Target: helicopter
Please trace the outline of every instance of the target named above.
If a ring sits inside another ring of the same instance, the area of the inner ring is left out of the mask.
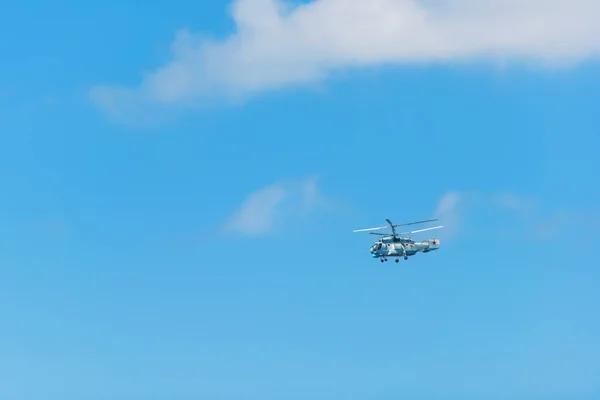
[[[360,232],[373,231],[387,228],[391,228],[392,234],[369,232],[370,234],[383,236],[379,240],[371,245],[370,252],[373,258],[379,258],[382,263],[387,262],[389,257],[395,258],[395,263],[399,262],[399,257],[403,257],[406,261],[411,256],[415,256],[418,252],[427,253],[439,249],[440,245],[439,239],[433,238],[419,242],[414,241],[412,238],[406,235],[437,229],[443,228],[443,225],[407,232],[397,233],[395,227],[405,226],[435,221],[439,219],[434,219],[398,224],[393,224],[389,218],[385,218],[388,225],[379,227],[354,230],[353,232]]]

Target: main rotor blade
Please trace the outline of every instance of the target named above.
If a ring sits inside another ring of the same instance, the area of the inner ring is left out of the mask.
[[[360,232],[371,231],[383,229],[389,229],[389,226],[381,226],[383,227],[370,228],[355,230],[352,232]]]
[[[407,223],[393,225],[394,227],[405,226],[411,225],[424,223],[429,222],[437,221],[439,219],[431,219],[429,220],[419,221]]]
[[[437,221],[439,219],[429,219],[431,220],[426,220],[407,223],[391,225],[383,226],[372,228],[360,229],[352,231],[355,232],[362,232],[379,230],[384,229],[388,229],[391,227],[393,228],[401,226],[405,226],[424,223],[429,222]],[[387,222],[390,219],[386,219]]]
[[[410,234],[427,231],[437,229],[443,228],[443,226],[435,226],[437,227],[432,227],[418,230],[407,232],[401,233],[401,235],[405,235]]]

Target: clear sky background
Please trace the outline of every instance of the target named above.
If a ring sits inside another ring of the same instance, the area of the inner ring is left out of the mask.
[[[600,219],[600,74],[597,61],[600,50],[600,4],[588,0],[474,3],[467,1],[318,0],[279,12],[272,0],[220,1],[26,1],[4,6],[0,16],[0,398],[13,400],[370,399],[600,399],[600,352],[598,230]],[[397,223],[436,217],[446,228],[417,236],[440,238],[441,250],[386,265],[370,258],[371,235],[352,233],[353,229],[381,226],[387,216]]]

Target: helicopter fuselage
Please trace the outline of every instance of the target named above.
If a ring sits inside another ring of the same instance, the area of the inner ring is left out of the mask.
[[[396,263],[399,257],[403,257],[406,259],[411,256],[413,256],[419,252],[426,253],[439,249],[440,245],[439,239],[435,238],[418,242],[411,239],[403,238],[384,238],[376,242],[371,246],[370,251],[373,258],[380,258],[382,262],[387,260],[387,258],[396,258]]]

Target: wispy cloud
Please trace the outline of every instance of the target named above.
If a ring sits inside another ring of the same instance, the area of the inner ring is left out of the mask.
[[[463,201],[463,195],[457,191],[451,191],[446,193],[445,193],[439,201],[435,213],[435,217],[440,219],[444,225],[446,234],[451,236],[456,235],[459,227],[461,212],[460,208],[461,208]]]
[[[59,238],[64,237],[69,234],[72,228],[66,218],[58,216],[58,217],[47,216],[45,217],[35,218],[21,222],[20,227],[29,235],[42,235],[48,238]]]
[[[530,197],[520,196],[513,193],[495,193],[489,194],[470,191],[457,191],[453,190],[446,193],[439,199],[435,214],[444,224],[444,235],[448,237],[456,237],[470,218],[480,218],[480,221],[493,221],[497,223],[499,219],[502,223],[512,222],[517,223],[520,228],[515,227],[514,233],[520,229],[524,236],[536,239],[546,239],[568,228],[582,227],[586,220],[600,221],[599,212],[589,211],[570,211],[556,210],[544,212],[543,208],[538,200]],[[498,218],[499,213],[503,214]],[[487,226],[492,229],[491,225]]]
[[[170,62],[145,76],[138,87],[100,85],[91,89],[92,99],[111,112],[138,112],[147,106],[195,106],[219,97],[239,99],[262,91],[320,81],[336,71],[344,68],[411,63],[443,63],[460,61],[485,60],[502,63],[513,61],[532,62],[545,65],[570,65],[600,55],[600,2],[593,0],[372,0],[365,1],[317,0],[296,4],[279,0],[235,0],[230,9],[237,30],[230,36],[219,40],[185,30],[178,31],[172,46],[173,57]]]
[[[535,210],[537,206],[536,202],[529,198],[518,196],[512,193],[503,193],[501,194],[495,194],[489,196],[490,200],[494,202],[497,206],[508,209],[513,210],[516,212],[523,213],[530,212]]]
[[[272,233],[284,226],[291,226],[317,210],[324,200],[317,187],[318,180],[312,177],[305,180],[295,181],[281,181],[260,189],[248,196],[239,208],[225,224],[224,230],[229,233],[235,233],[248,236],[260,236]]]

